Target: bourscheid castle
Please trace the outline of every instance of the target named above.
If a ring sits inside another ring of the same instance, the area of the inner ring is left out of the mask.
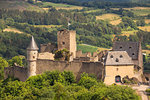
[[[141,44],[140,42],[114,42],[112,50],[98,53],[96,51],[92,54],[88,52],[89,53],[82,53],[82,51],[77,51],[76,40],[76,32],[74,31],[62,30],[57,33],[57,46],[52,44],[53,43],[45,44],[41,44],[40,51],[34,39],[34,37],[32,37],[30,44],[27,49],[27,59],[28,63],[27,67],[18,67],[20,66],[9,67],[5,68],[5,77],[12,76],[17,78],[21,80],[21,81],[25,81],[28,77],[43,73],[43,72],[56,70],[60,71],[64,71],[64,70],[73,72],[77,79],[79,79],[81,74],[84,72],[91,74],[95,74],[99,80],[103,80],[106,84],[112,84],[117,82],[121,82],[123,78],[127,76],[130,78],[136,77],[139,81],[143,81],[141,77],[143,73],[143,62]],[[69,62],[67,61],[58,61],[54,60],[54,51],[65,49],[69,50],[70,54],[71,54]]]

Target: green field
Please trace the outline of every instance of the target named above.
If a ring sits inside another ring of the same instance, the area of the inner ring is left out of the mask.
[[[84,53],[89,52],[93,53],[94,52],[99,52],[105,50],[110,50],[106,48],[102,48],[98,47],[85,44],[78,44],[77,46],[77,50],[80,50]]]
[[[84,13],[88,13],[99,12],[104,11],[104,9],[96,9],[92,10],[84,11]]]
[[[71,5],[58,3],[44,2],[40,2],[42,5],[39,6],[46,10],[48,9],[50,7],[54,7],[58,10],[59,9],[64,9],[68,10],[75,9],[82,9],[84,7]],[[47,9],[46,9],[46,8],[47,8]]]
[[[150,9],[139,9],[135,10],[132,10],[133,13],[138,16],[145,16],[149,14],[150,14]]]
[[[35,27],[48,28],[52,28],[61,27],[63,25],[31,25]]]

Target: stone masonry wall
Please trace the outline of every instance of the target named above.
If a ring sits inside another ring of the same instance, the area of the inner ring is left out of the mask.
[[[60,61],[44,60],[38,59],[37,62],[37,69],[36,74],[40,74],[47,71],[52,71],[56,70],[61,71],[67,70],[65,71],[72,71],[76,77],[78,81],[78,78],[79,80],[81,74],[84,72],[88,73],[92,73],[96,75],[99,80],[102,79],[103,79],[104,66],[103,65],[101,62],[69,62],[69,63],[64,61]]]
[[[12,67],[6,67],[4,70],[5,78],[9,77],[7,76],[12,76],[19,79],[19,80],[24,81],[27,79],[27,68],[16,66]]]

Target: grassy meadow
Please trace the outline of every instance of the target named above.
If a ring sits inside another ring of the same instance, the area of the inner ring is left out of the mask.
[[[122,21],[120,16],[116,14],[110,13],[106,14],[105,14],[98,16],[96,16],[96,20],[103,20],[111,22],[110,23],[110,24],[114,25],[118,25],[118,24],[122,22],[120,21]]]
[[[61,4],[48,2],[40,2],[43,4],[39,7],[41,7],[45,10],[48,10],[50,6],[51,7],[55,7],[57,10],[60,9],[71,10],[75,9],[79,9],[80,10],[84,8],[80,6],[69,5],[67,4]]]
[[[89,52],[93,52],[91,53],[95,52],[99,52],[105,50],[110,50],[106,48],[102,48],[98,47],[85,44],[78,44],[77,46],[77,50],[80,50],[84,53]]]
[[[150,32],[150,26],[145,26],[141,27],[137,27],[140,29],[144,31]]]
[[[135,33],[139,31],[138,30],[134,30],[132,31],[122,31],[123,34],[120,35],[124,36],[124,35],[128,37],[131,35],[137,34]]]

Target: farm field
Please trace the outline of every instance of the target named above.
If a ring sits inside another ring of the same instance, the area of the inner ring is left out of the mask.
[[[107,13],[109,14],[104,14],[100,16],[96,16],[96,20],[107,20],[111,21],[116,20],[121,18],[119,15],[111,13]]]
[[[148,24],[150,23],[150,19],[145,19],[145,23]]]
[[[100,16],[96,16],[96,20],[103,20],[111,22],[110,23],[110,24],[114,25],[118,25],[118,24],[122,22],[120,21],[122,21],[120,16],[116,14],[110,13],[106,14],[104,14]]]
[[[110,50],[106,48],[102,48],[94,46],[93,46],[86,44],[78,44],[77,46],[77,50],[82,50],[83,53],[89,52],[93,52],[91,53],[95,52],[99,52],[105,50]]]
[[[125,10],[129,10],[133,12],[135,15],[140,16],[144,16],[150,14],[150,7],[136,7],[132,8],[124,8]]]
[[[61,27],[63,25],[32,25],[35,27],[39,27],[46,28],[50,28]]]
[[[123,8],[123,9],[132,11],[135,15],[140,16],[144,16],[150,14],[150,7],[134,7],[132,8]],[[110,8],[114,10],[119,10],[119,8]]]
[[[138,30],[134,30],[132,31],[122,31],[123,34],[120,35],[124,36],[124,35],[128,37],[131,35],[137,34],[135,33],[139,31]]]
[[[0,0],[0,8],[14,9],[18,9],[22,11],[23,10],[36,11],[40,12],[38,11],[43,12],[44,10],[43,9],[37,6],[29,4],[28,2],[18,0],[8,1],[4,1],[6,0],[2,1]]]
[[[2,31],[7,32],[12,32],[20,34],[24,33],[23,32],[15,28],[10,27],[8,26],[7,28]]]
[[[95,10],[84,11],[84,13],[88,13],[97,12],[104,11],[104,9],[93,9]]]
[[[110,24],[115,25],[117,25],[121,23],[123,21],[121,19],[117,19],[117,20],[110,21]]]
[[[41,7],[45,10],[48,10],[50,6],[51,7],[55,7],[57,10],[60,9],[71,10],[75,9],[79,9],[80,10],[84,8],[80,6],[69,5],[67,4],[61,4],[48,2],[40,2],[43,4],[39,7]]]
[[[140,29],[144,31],[150,32],[150,26],[145,26],[141,27],[137,27]]]

